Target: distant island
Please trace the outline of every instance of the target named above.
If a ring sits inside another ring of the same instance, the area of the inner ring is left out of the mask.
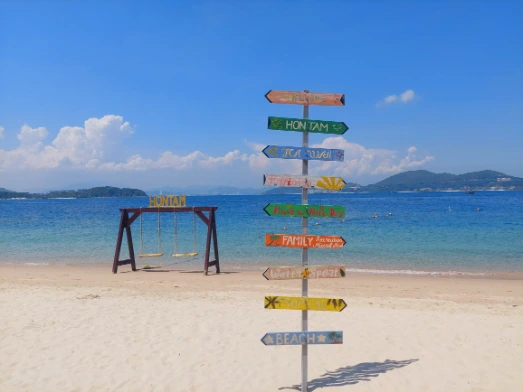
[[[309,193],[364,193],[387,192],[434,192],[457,191],[472,193],[476,191],[501,190],[523,190],[523,178],[508,175],[497,171],[487,170],[456,175],[447,173],[434,173],[424,170],[415,170],[394,175],[374,184],[361,186],[356,183],[345,180],[348,184],[340,191],[331,191],[319,189],[310,189]],[[106,186],[76,190],[54,191],[42,193],[17,192],[0,188],[0,199],[39,199],[117,197],[143,197],[161,194],[214,195],[284,194],[301,193],[301,188],[292,187],[240,188],[229,186],[207,186],[167,187],[150,190],[147,193],[139,189],[121,188]]]
[[[397,174],[390,177],[377,183],[358,188],[358,191],[373,192],[396,192],[415,191],[426,192],[449,191],[467,191],[472,192],[476,191],[497,190],[523,190],[523,178],[511,176],[497,171],[487,170],[456,175],[447,173],[434,173],[424,170],[418,170]]]
[[[45,193],[39,193],[17,192],[8,190],[4,188],[0,188],[0,199],[45,199],[68,198],[89,198],[112,197],[143,197],[148,195],[143,191],[138,189],[124,188],[119,188],[107,186],[103,187],[96,187],[88,189],[57,191],[52,191]]]

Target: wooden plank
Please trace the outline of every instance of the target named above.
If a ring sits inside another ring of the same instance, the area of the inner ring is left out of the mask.
[[[265,334],[261,340],[264,345],[269,346],[282,345],[329,344],[343,344],[343,331],[308,331],[304,332],[300,331],[301,332],[273,332]]]
[[[121,210],[121,216],[117,237],[117,242],[115,250],[115,255],[113,261],[113,267],[112,271],[113,273],[117,273],[118,268],[119,264],[118,265],[120,255],[124,229],[125,225],[126,225],[127,213],[125,210]]]
[[[292,310],[307,310],[340,312],[344,310],[347,305],[343,299],[320,298],[304,297],[271,296],[265,296],[264,303],[264,307],[267,309]]]
[[[271,145],[266,147],[262,152],[269,158],[290,159],[310,160],[331,161],[344,161],[344,151],[339,149],[328,149],[304,147],[280,146]]]
[[[346,276],[345,267],[341,265],[332,265],[328,266],[320,266],[298,267],[279,267],[267,268],[262,275],[268,280],[279,280],[302,279],[334,278],[342,278]]]
[[[270,103],[281,104],[315,105],[326,106],[345,106],[345,98],[344,94],[309,92],[299,92],[280,90],[270,90],[265,96]]]
[[[269,216],[288,217],[301,217],[306,218],[310,217],[319,218],[345,218],[345,206],[313,205],[291,204],[282,204],[270,203],[263,209]]]
[[[296,187],[311,188],[316,188],[328,190],[340,190],[345,187],[346,183],[341,177],[321,176],[313,176],[293,175],[283,174],[285,175],[271,174],[264,174],[264,186]]]
[[[268,117],[268,129],[286,131],[305,132],[327,134],[332,134],[343,135],[349,128],[344,122],[340,122],[294,118],[276,117]]]
[[[347,242],[340,236],[321,236],[313,235],[291,234],[265,234],[265,246],[300,248],[342,248]]]

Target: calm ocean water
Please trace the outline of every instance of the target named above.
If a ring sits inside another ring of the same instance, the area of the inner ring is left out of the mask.
[[[339,219],[309,219],[309,234],[342,235],[347,243],[341,250],[311,249],[309,253],[310,264],[345,263],[349,269],[449,272],[523,272],[523,192],[476,192],[473,196],[461,192],[443,193],[339,194],[313,194],[309,196],[309,204],[343,205],[348,213],[344,223]],[[120,215],[119,208],[144,207],[148,205],[148,198],[37,200],[0,200],[0,263],[41,264],[105,264],[110,271],[113,258]],[[301,265],[301,249],[269,248],[264,246],[264,233],[288,233],[301,233],[301,219],[270,217],[262,209],[269,203],[300,203],[300,195],[233,195],[229,196],[187,196],[189,206],[218,206],[217,223],[220,257],[222,269],[287,265]],[[162,213],[161,218],[161,238],[164,257],[138,260],[138,265],[149,264],[177,268],[202,268],[206,226],[197,219],[196,226],[198,257],[191,259],[173,259],[173,213]],[[191,213],[178,214],[179,252],[191,252],[193,248],[193,220]],[[144,214],[142,225],[144,251],[148,253],[157,253],[157,214]],[[132,227],[136,253],[140,251],[140,221],[136,220]],[[125,248],[121,258],[128,257]],[[371,218],[375,212],[379,218]]]

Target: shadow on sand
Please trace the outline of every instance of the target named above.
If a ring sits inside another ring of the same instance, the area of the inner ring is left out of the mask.
[[[414,362],[418,361],[418,359],[410,359],[401,361],[387,360],[383,362],[375,362],[361,363],[354,366],[346,366],[326,373],[319,377],[308,382],[308,392],[311,392],[317,389],[327,387],[340,387],[355,384],[361,381],[370,381],[372,377],[376,377],[388,371],[406,366]],[[288,387],[282,387],[278,389],[280,390],[288,389],[301,391],[301,384]]]

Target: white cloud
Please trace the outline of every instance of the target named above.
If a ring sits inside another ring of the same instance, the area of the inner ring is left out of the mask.
[[[406,90],[406,91],[399,95],[402,102],[406,102],[410,101],[414,99],[415,94],[413,90]]]
[[[391,95],[387,96],[384,100],[384,102],[388,104],[389,103],[390,103],[394,102],[398,100],[398,96],[396,95]]]
[[[409,89],[398,95],[394,94],[390,95],[379,101],[375,106],[379,107],[391,104],[395,102],[400,102],[406,103],[413,100],[416,96],[414,91],[411,89]]]
[[[20,146],[30,147],[38,146],[40,142],[48,136],[48,133],[46,129],[42,127],[36,128],[31,128],[27,125],[23,125],[20,132],[17,136],[17,138],[20,142]]]
[[[310,172],[314,174],[319,174],[327,172],[333,173],[333,175],[346,176],[349,182],[351,177],[360,177],[364,175],[390,175],[419,167],[433,160],[433,156],[425,156],[424,158],[418,159],[415,154],[417,150],[414,146],[408,148],[406,156],[398,161],[396,151],[384,149],[368,149],[358,144],[349,142],[341,136],[327,138],[320,144],[315,145],[312,147],[329,148],[335,148],[344,150],[344,162],[318,162]]]
[[[1,126],[0,127],[0,139],[3,139],[5,137],[3,133],[3,131],[6,129]]]
[[[108,115],[101,118],[92,118],[86,121],[83,126],[68,126],[61,128],[54,140],[46,142],[49,132],[44,127],[32,128],[28,125],[22,126],[18,135],[19,146],[10,150],[0,150],[0,175],[16,184],[26,184],[30,175],[42,181],[45,176],[51,176],[57,185],[65,172],[83,179],[91,178],[95,180],[103,178],[113,182],[127,177],[136,183],[132,186],[139,187],[143,184],[169,185],[170,181],[184,182],[188,185],[205,182],[223,185],[250,186],[261,186],[261,174],[272,173],[301,173],[301,160],[269,159],[263,153],[266,144],[244,141],[247,147],[245,151],[235,149],[220,156],[212,156],[197,150],[181,156],[171,151],[165,151],[154,158],[135,154],[119,159],[118,153],[125,138],[130,137],[134,132],[131,126],[120,116]],[[417,157],[416,146],[409,147],[404,158],[398,158],[395,151],[384,149],[368,149],[361,145],[349,142],[342,136],[325,138],[321,144],[310,146],[317,147],[341,149],[345,151],[345,162],[309,161],[311,175],[325,174],[342,176],[348,181],[360,182],[365,176],[370,180],[374,177],[393,174],[419,167],[433,160],[433,156]],[[26,176],[14,175],[22,171]]]

